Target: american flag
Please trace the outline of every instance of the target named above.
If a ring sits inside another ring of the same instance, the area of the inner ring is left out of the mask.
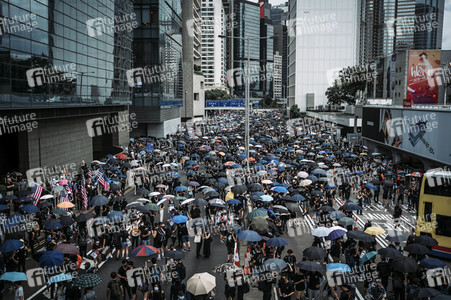
[[[89,168],[87,173],[88,179],[88,183],[91,183],[93,175],[92,172],[91,168],[90,170]]]
[[[43,188],[37,184],[35,182],[35,184],[32,189],[32,193],[31,197],[35,199],[34,203],[33,203],[35,206],[38,205],[39,202],[43,192]]]
[[[70,202],[70,200],[67,192],[63,190],[60,193],[60,203],[63,202]]]
[[[86,210],[88,206],[88,200],[86,188],[86,184],[84,175],[82,175],[81,192],[81,193],[83,197],[84,205],[84,209]]]
[[[108,179],[105,174],[102,168],[100,168],[98,172],[98,181],[103,187],[105,191],[109,191],[110,187],[110,185],[108,181]]]

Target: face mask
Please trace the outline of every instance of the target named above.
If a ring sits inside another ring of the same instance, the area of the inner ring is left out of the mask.
[[[160,289],[157,287],[155,287],[154,290],[157,291]]]

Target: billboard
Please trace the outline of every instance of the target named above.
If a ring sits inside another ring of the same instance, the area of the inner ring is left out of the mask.
[[[362,135],[367,138],[380,142],[383,142],[383,136],[380,132],[380,124],[379,126],[380,121],[379,112],[380,108],[366,107],[363,108],[362,123]]]
[[[383,108],[380,111],[379,131],[382,136],[382,142],[387,145],[398,148],[402,145],[403,139],[404,124],[402,116],[402,111],[397,109]]]
[[[409,58],[407,80],[407,98],[412,100],[414,104],[437,104],[438,100],[440,76],[440,64],[441,50],[409,50]]]

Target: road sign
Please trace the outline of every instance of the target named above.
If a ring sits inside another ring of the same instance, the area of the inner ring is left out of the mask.
[[[357,143],[359,140],[359,134],[357,133],[348,133],[347,135],[347,139],[349,142],[353,142]]]

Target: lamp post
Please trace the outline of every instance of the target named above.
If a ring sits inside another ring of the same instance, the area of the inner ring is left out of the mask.
[[[246,100],[245,101],[245,147],[247,166],[247,173],[250,174],[249,149],[250,138],[249,134],[250,108],[250,41],[253,40],[272,39],[276,36],[264,37],[242,37],[236,36],[218,35],[219,38],[226,38],[239,39],[247,41],[247,74],[245,96]],[[232,68],[233,66],[233,61],[234,61],[232,56]]]

